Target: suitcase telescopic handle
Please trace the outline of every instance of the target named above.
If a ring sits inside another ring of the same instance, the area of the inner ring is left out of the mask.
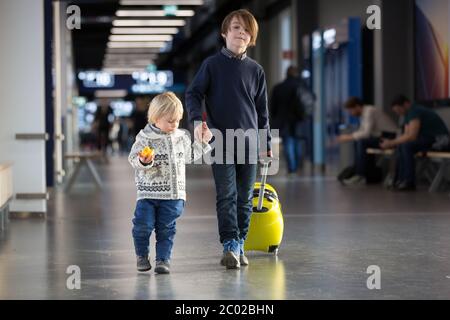
[[[273,160],[273,158],[261,158],[260,161],[261,162],[263,166],[262,171],[261,183],[259,192],[257,210],[260,211],[262,210],[264,194],[265,190],[265,186],[267,178],[268,170],[270,164]]]

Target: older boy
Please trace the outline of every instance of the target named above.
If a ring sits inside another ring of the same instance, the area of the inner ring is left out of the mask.
[[[224,150],[213,150],[217,153],[223,151],[223,155],[227,160],[223,164],[217,161],[212,165],[212,169],[216,187],[216,206],[220,239],[223,246],[223,255],[220,263],[230,269],[237,269],[248,264],[248,260],[244,254],[244,241],[247,236],[252,208],[253,187],[256,177],[257,159],[252,156],[258,148],[257,143],[252,143],[250,139],[246,139],[245,150],[238,150],[245,153],[245,163],[237,163],[238,151],[236,147],[230,148],[225,147],[235,143],[226,140],[226,129],[256,130],[263,129],[267,131],[267,156],[272,156],[270,140],[265,73],[262,67],[246,55],[247,47],[255,45],[258,31],[258,25],[252,14],[246,10],[238,10],[230,13],[222,23],[221,34],[226,44],[219,52],[204,61],[186,93],[186,105],[190,120],[195,123],[202,120],[201,102],[205,101],[207,114],[207,122],[210,127],[220,131],[224,138]],[[206,126],[196,125],[194,133],[197,140],[201,140],[202,135],[209,132]]]

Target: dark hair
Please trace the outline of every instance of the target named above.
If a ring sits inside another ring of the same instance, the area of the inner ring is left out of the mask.
[[[289,77],[297,77],[299,74],[299,70],[296,66],[290,65],[292,66],[289,66],[286,72],[286,76]]]
[[[411,101],[405,96],[403,95],[398,95],[392,100],[391,107],[398,105],[398,106],[402,106],[406,103]]]
[[[348,109],[353,109],[357,107],[358,106],[364,106],[364,104],[362,100],[356,97],[351,97],[346,101],[345,106],[345,108]]]

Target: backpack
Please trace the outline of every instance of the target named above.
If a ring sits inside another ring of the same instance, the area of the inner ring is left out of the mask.
[[[295,113],[297,120],[304,120],[306,116],[308,116],[312,114],[315,104],[316,98],[313,92],[307,88],[307,86],[302,83],[300,83],[295,92],[295,96],[293,102]]]

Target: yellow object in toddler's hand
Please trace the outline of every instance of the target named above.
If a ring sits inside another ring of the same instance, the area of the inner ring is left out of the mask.
[[[155,150],[147,146],[140,152],[140,156],[144,158],[146,158],[152,155],[153,155],[154,151]]]

